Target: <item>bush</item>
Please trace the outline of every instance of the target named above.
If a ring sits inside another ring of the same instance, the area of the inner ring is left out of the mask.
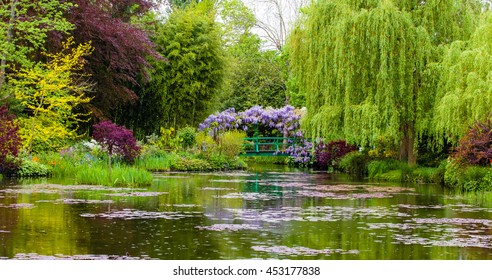
[[[305,167],[312,165],[312,159],[311,155],[312,149],[313,146],[311,142],[305,139],[301,142],[295,144],[288,147],[285,152],[289,156],[288,160],[288,164],[296,166]]]
[[[31,160],[27,159],[23,159],[21,164],[17,173],[18,177],[44,177],[49,175],[50,173],[50,169],[45,165],[36,161]]]
[[[376,178],[377,176],[390,171],[400,169],[400,164],[397,160],[389,159],[387,160],[377,160],[371,161],[368,165],[368,174],[370,179]]]
[[[190,148],[195,145],[196,141],[196,132],[195,128],[189,127],[185,127],[178,130],[176,137],[180,140],[179,141],[184,149],[186,149]]]
[[[383,136],[380,136],[376,141],[373,149],[371,149],[368,153],[372,158],[383,159],[396,159],[398,156],[398,152],[399,148],[395,142],[390,139]]]
[[[453,154],[454,158],[463,163],[467,163],[471,165],[486,166],[490,165],[492,162],[492,123],[489,118],[486,122],[475,122],[468,132],[460,141],[458,146]]]
[[[122,155],[125,161],[129,163],[133,163],[135,159],[139,154],[140,148],[138,147],[132,131],[120,126],[114,124],[110,121],[103,121],[93,126],[94,130],[93,134],[93,138],[101,145],[102,145],[109,155],[111,157],[116,154]]]
[[[217,144],[212,137],[203,132],[204,131],[197,133],[196,142],[200,154],[207,158],[213,153],[217,152],[218,148]]]
[[[314,167],[321,170],[326,170],[330,168],[334,170],[337,169],[341,158],[348,153],[357,150],[356,146],[349,144],[344,140],[338,140],[336,141],[332,141],[327,144],[323,143],[322,141],[315,146],[314,157]]]
[[[205,160],[192,158],[183,157],[176,161],[177,162],[172,162],[170,166],[172,170],[183,171],[206,171],[213,170],[213,168],[211,164]]]
[[[17,124],[14,120],[14,116],[8,113],[7,105],[2,105],[4,106],[0,106],[0,174],[12,175],[15,174],[19,166],[19,161],[15,159],[18,155],[21,142],[20,135],[19,137],[18,132],[19,128]]]
[[[354,151],[349,153],[342,157],[339,164],[339,168],[350,173],[350,174],[354,175],[358,177],[362,177],[368,174],[367,165],[369,161],[369,156],[365,153],[357,151]]]
[[[243,152],[243,146],[244,138],[246,137],[246,133],[242,131],[228,131],[223,133],[220,139],[220,144],[218,148],[220,153],[231,159],[236,157]]]
[[[468,191],[483,191],[492,190],[492,168],[488,167],[474,166],[467,166],[461,163],[451,159],[446,166],[446,170],[444,176],[444,181],[446,186],[458,189],[458,190],[467,192]]]

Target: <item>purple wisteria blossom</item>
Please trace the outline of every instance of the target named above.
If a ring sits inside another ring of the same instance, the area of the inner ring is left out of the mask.
[[[221,132],[233,129],[248,131],[252,129],[252,127],[268,131],[275,131],[285,137],[301,136],[299,121],[301,116],[300,112],[291,106],[288,105],[278,109],[269,107],[265,109],[260,106],[254,106],[245,111],[236,113],[234,108],[230,108],[224,111],[210,115],[199,126],[199,131],[211,130],[214,135],[216,135]]]

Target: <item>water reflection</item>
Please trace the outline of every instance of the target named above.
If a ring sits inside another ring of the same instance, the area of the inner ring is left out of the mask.
[[[153,185],[148,189],[114,188],[99,186],[73,186],[71,181],[33,180],[3,183],[0,188],[0,257],[27,259],[51,258],[98,259],[229,259],[253,258],[304,259],[492,259],[492,200],[478,196],[471,197],[449,194],[439,186],[384,184],[350,181],[348,177],[319,173],[310,173],[283,167],[259,166],[247,172],[209,173],[156,173]]]

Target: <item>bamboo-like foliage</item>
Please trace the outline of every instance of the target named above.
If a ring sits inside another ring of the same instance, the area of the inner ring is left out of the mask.
[[[450,141],[456,143],[466,132],[468,127],[472,125],[474,121],[482,121],[492,115],[492,14],[488,13],[482,17],[480,26],[474,33],[469,41],[458,41],[453,43],[445,52],[441,68],[441,81],[438,88],[437,100],[434,111],[435,118],[433,124],[436,134],[446,137]]]
[[[158,29],[155,41],[162,56],[168,60],[154,63],[154,70],[152,79],[146,90],[155,94],[162,96],[162,109],[165,114],[163,121],[163,127],[183,127],[187,125],[196,125],[207,116],[222,84],[224,64],[219,30],[214,21],[215,10],[212,1],[204,1],[197,4],[193,4],[183,9],[176,9],[169,17],[166,23]]]
[[[439,60],[440,46],[457,39],[467,39],[474,25],[471,15],[480,11],[474,1],[416,1],[404,0],[398,1],[352,0],[348,1],[336,0],[320,0],[312,3],[306,10],[306,16],[300,20],[297,27],[291,35],[288,47],[293,75],[299,82],[299,91],[305,93],[308,112],[303,124],[312,137],[321,137],[330,139],[343,138],[360,145],[373,145],[378,136],[385,136],[400,144],[400,157],[408,159],[412,164],[416,160],[414,152],[420,136],[428,132],[434,102],[437,78],[432,69]]]

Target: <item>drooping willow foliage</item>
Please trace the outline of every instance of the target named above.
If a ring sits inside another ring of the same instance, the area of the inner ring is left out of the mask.
[[[476,26],[476,15],[481,11],[479,1],[454,0],[450,1],[372,0],[319,0],[314,2],[305,10],[305,15],[291,35],[288,48],[293,75],[299,82],[299,91],[305,93],[308,113],[303,124],[312,137],[321,137],[329,139],[343,138],[360,145],[372,145],[378,137],[383,136],[400,144],[400,156],[412,163],[417,159],[414,150],[421,136],[427,133],[432,119],[432,110],[435,100],[438,76],[434,70],[440,59],[443,46],[458,39],[467,40]]]
[[[487,118],[492,117],[492,14],[488,13],[482,16],[482,20],[480,26],[474,33],[469,41],[459,41],[452,43],[445,53],[442,64],[441,80],[438,89],[434,113],[435,117],[433,124],[436,134],[444,136],[451,142],[455,142],[466,133],[467,129],[476,121],[483,121]]]

